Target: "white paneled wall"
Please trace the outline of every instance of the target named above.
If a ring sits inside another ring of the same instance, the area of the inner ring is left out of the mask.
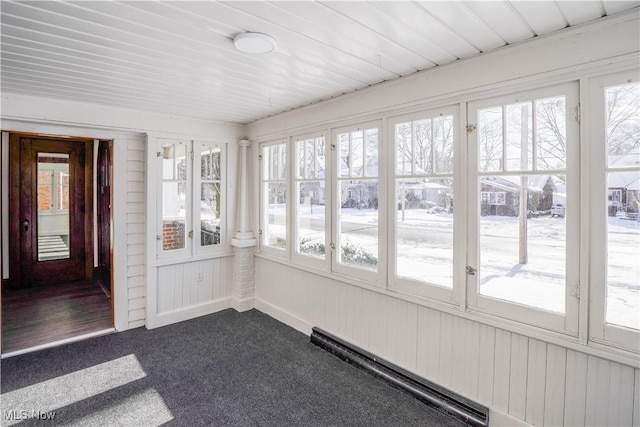
[[[422,306],[265,259],[258,258],[256,279],[257,308],[306,333],[315,325],[378,356],[495,410],[534,425],[610,425],[639,426],[640,370],[622,364]]]
[[[157,314],[161,315],[216,301],[228,300],[231,294],[228,266],[231,262],[231,258],[225,257],[164,266],[158,269],[157,308]]]
[[[145,245],[146,214],[145,209],[145,138],[144,134],[137,134],[128,138],[127,153],[127,192],[126,196],[127,258],[127,291],[129,328],[145,325],[146,284],[145,277],[145,262],[146,258]]]
[[[208,314],[231,307],[231,282],[233,259],[230,255],[222,257],[170,264],[152,268],[154,278],[150,278],[149,285],[155,287],[149,292],[154,294],[148,300],[146,327],[153,328],[189,319],[198,316]]]

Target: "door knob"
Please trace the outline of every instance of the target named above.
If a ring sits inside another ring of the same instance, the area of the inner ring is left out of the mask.
[[[29,220],[25,219],[22,223],[23,228],[25,232],[29,230],[29,226],[30,224]]]

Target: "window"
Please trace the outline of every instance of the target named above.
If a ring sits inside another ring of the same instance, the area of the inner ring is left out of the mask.
[[[581,343],[593,341],[636,352],[640,329],[640,84],[636,71],[588,79],[390,117],[384,122],[389,145],[383,144],[380,121],[331,129],[329,140],[318,132],[291,138],[291,144],[278,142],[262,144],[261,197],[262,248],[298,265],[309,266],[401,293],[498,319],[504,319],[578,338]],[[584,132],[580,135],[579,85],[590,92],[583,99]],[[467,127],[464,138],[460,135],[465,107]],[[286,198],[290,187],[294,198]]]
[[[577,196],[578,150],[578,121],[571,118],[571,112],[577,108],[577,85],[567,85],[469,104],[469,117],[477,117],[477,127],[470,137],[470,174],[469,203],[471,213],[469,245],[470,249],[469,265],[477,270],[470,278],[469,302],[479,309],[540,326],[577,333],[578,302],[575,287],[579,279],[578,258],[579,250],[578,225],[580,221]],[[566,207],[566,215],[552,215],[552,206],[561,204]]]
[[[286,142],[263,144],[261,151],[262,168],[261,175],[261,197],[262,215],[260,228],[261,240],[261,248],[284,254],[287,248],[287,162],[287,146]]]
[[[379,241],[380,227],[379,209],[381,192],[379,186],[379,123],[372,123],[367,125],[338,129],[333,131],[333,138],[336,155],[335,194],[334,193],[336,219],[333,240],[335,249],[334,254],[334,270],[377,281],[379,269]]]
[[[505,205],[506,199],[506,192],[491,192],[481,191],[481,205]]]
[[[621,73],[616,75],[595,79],[591,88],[591,100],[594,106],[594,116],[604,120],[594,120],[592,127],[594,151],[592,155],[591,179],[594,183],[591,205],[593,240],[604,244],[594,246],[591,260],[592,276],[592,308],[589,331],[593,339],[606,341],[636,350],[640,328],[640,129],[640,84],[635,73]]]
[[[313,266],[322,267],[326,258],[326,207],[329,200],[329,194],[326,182],[326,147],[324,135],[311,136],[294,138],[295,148],[295,163],[294,194],[296,195],[294,228],[295,238],[294,254],[301,255],[300,262],[306,262]]]
[[[157,234],[159,239],[158,258],[200,255],[221,249],[224,238],[224,195],[223,165],[224,151],[223,147],[212,143],[158,139],[158,173],[161,178],[158,191],[159,226]]]
[[[163,141],[160,146],[160,150],[162,185],[162,224],[161,228],[162,244],[162,251],[172,251],[187,250],[187,228],[191,225],[187,220],[187,197],[189,193],[187,177],[189,173],[187,159],[188,147],[189,143],[182,141]]]
[[[223,175],[222,170],[221,148],[207,144],[199,144],[200,172],[200,178],[197,187],[196,195],[200,201],[200,208],[196,215],[199,216],[200,230],[200,247],[207,247],[221,244],[221,217],[222,207],[225,205],[222,200],[224,194],[222,190],[222,179]]]
[[[393,130],[395,161],[395,202],[393,208],[395,222],[392,232],[394,271],[390,285],[412,293],[451,301],[454,278],[454,188],[454,154],[457,137],[458,120],[455,107],[443,110],[420,113],[391,120],[390,126]]]

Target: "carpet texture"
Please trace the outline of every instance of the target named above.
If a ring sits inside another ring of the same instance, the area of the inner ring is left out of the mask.
[[[255,310],[239,313],[232,309],[153,330],[140,328],[3,360],[1,364],[1,393],[2,425],[22,425],[150,426],[155,425],[190,426],[458,426],[462,424],[309,343],[309,337]]]

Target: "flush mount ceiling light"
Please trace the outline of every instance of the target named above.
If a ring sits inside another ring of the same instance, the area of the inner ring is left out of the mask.
[[[234,36],[233,41],[236,48],[243,52],[251,54],[259,54],[273,52],[276,48],[276,42],[272,37],[265,34],[252,32],[247,32],[243,33],[240,33]]]

